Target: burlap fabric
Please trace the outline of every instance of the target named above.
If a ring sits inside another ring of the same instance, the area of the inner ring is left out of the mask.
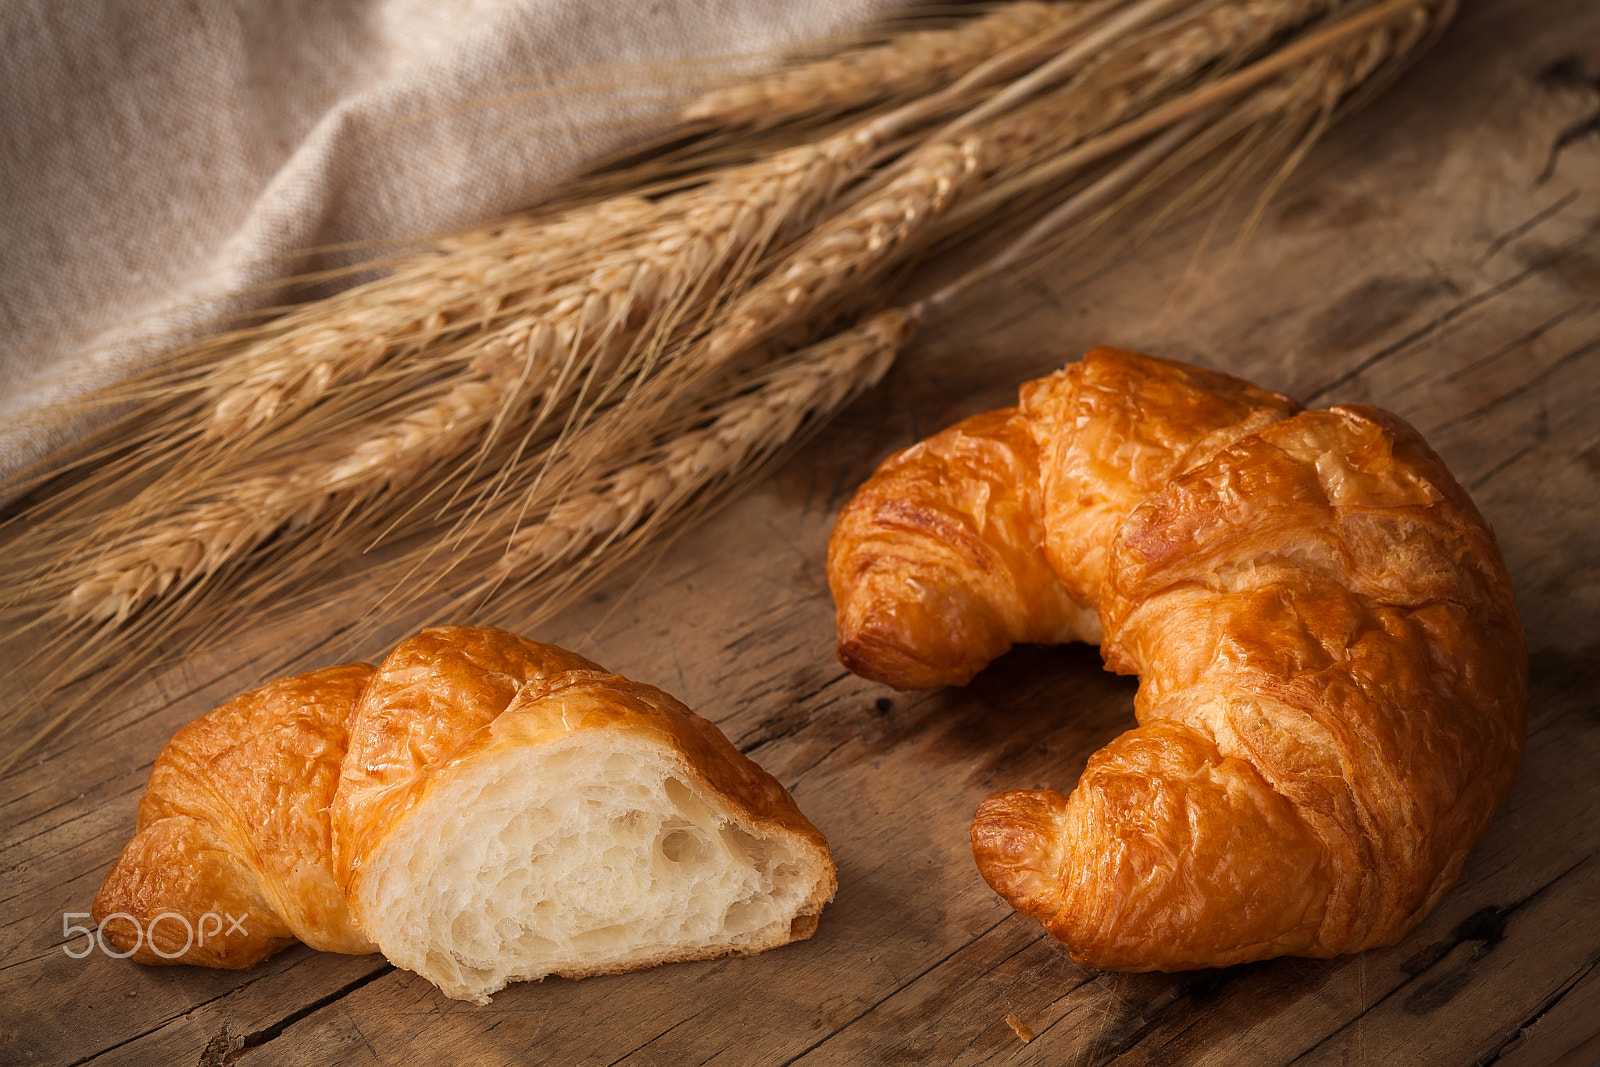
[[[884,11],[887,0],[166,0],[0,3],[0,468],[3,477],[84,429],[84,418],[62,422],[58,405],[128,373],[173,342],[249,308],[270,306],[286,297],[283,280],[324,263],[314,249],[432,234],[523,205],[586,162],[664,124],[688,87],[728,72],[731,57],[769,55],[802,40],[845,31]]]

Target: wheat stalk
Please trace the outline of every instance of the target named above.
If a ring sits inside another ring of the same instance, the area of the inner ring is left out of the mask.
[[[154,523],[132,508],[139,533],[98,557],[93,572],[73,585],[62,606],[67,618],[121,621],[143,603],[214,572],[288,525],[306,525],[337,493],[363,499],[413,473],[463,453],[500,416],[577,368],[601,376],[611,373],[656,316],[680,306],[710,279],[804,226],[819,207],[831,199],[896,125],[878,120],[719,177],[706,185],[670,197],[639,233],[640,212],[629,202],[607,217],[629,229],[622,247],[607,255],[582,278],[539,295],[514,321],[467,345],[471,378],[430,403],[379,426],[345,455],[212,488],[210,499],[168,512]],[[978,168],[977,149],[1004,156],[1037,139],[1039,129],[1060,119],[1060,108],[1034,105],[1018,116],[994,121],[988,136],[919,150],[906,174],[822,229],[774,277],[759,284],[734,306],[731,328],[713,332],[701,375],[770,337],[786,321],[806,312],[895,254],[922,221],[937,214]],[[260,365],[232,396],[254,397],[252,413],[280,404],[285,391],[281,369],[292,362]],[[263,389],[270,371],[278,383]]]
[[[682,372],[662,377],[629,404],[632,412],[619,417],[639,426],[659,424],[693,387],[737,359],[750,354],[800,320],[825,320],[842,298],[892,267],[908,244],[968,187],[999,168],[1019,165],[1048,129],[1055,132],[1071,116],[1086,130],[1114,120],[1114,113],[1094,99],[1059,93],[1026,106],[954,142],[939,142],[914,151],[900,176],[814,229],[776,268],[731,303],[704,337],[674,354]],[[568,446],[570,467],[596,463],[615,445],[615,427],[601,424]],[[566,484],[541,473],[519,494],[518,513],[538,512],[542,502],[567,490]]]
[[[151,518],[132,506],[126,523],[138,533],[97,558],[93,572],[73,586],[62,607],[69,619],[123,620],[139,605],[217,570],[286,526],[306,525],[337,496],[361,500],[469,451],[498,419],[563,381],[610,376],[649,328],[710,298],[743,261],[803,227],[860,168],[877,143],[868,128],[783,152],[761,163],[734,169],[703,186],[675,194],[642,215],[633,204],[621,204],[605,218],[626,221],[613,249],[602,248],[583,276],[538,295],[508,323],[459,346],[451,356],[464,378],[445,391],[365,431],[342,451],[314,455],[278,472],[209,485],[205,499]],[[258,397],[251,412],[264,411],[263,397],[278,405],[287,391],[283,368],[305,368],[288,357],[263,367],[227,396]],[[272,387],[260,387],[270,371],[276,378]],[[525,436],[537,424],[521,420]]]
[[[1096,84],[1106,91],[1100,98],[1067,92],[1036,101],[953,142],[936,143],[915,151],[899,177],[817,228],[777,269],[735,301],[689,358],[690,374],[708,374],[773,337],[792,321],[822,317],[836,299],[891,267],[904,247],[969,184],[980,184],[995,174],[1021,166],[1047,137],[1057,144],[1079,140],[1134,107],[1153,81],[1170,86],[1236,48],[1256,48],[1284,28],[1327,7],[1321,0],[1302,0],[1274,13],[1262,13],[1259,2],[1243,4],[1235,11],[1208,11],[1199,20],[1178,22],[1145,42],[1130,57],[1110,56],[1105,65],[1128,73]],[[537,482],[519,504],[518,515],[538,510],[541,490],[547,495],[561,490]],[[587,461],[597,461],[609,440],[602,431],[587,451],[580,445],[573,450]],[[1182,41],[1185,61],[1153,64],[1147,56],[1168,51]],[[559,523],[546,535],[535,529],[524,537],[567,540],[566,525]],[[668,390],[655,418],[680,394]],[[1324,73],[1312,70],[1300,80],[1315,83]],[[1158,145],[1156,159],[1172,150],[1169,145]],[[681,391],[687,378],[675,382]]]
[[[506,546],[491,568],[488,581],[467,595],[472,600],[510,577],[525,582],[577,557],[651,519],[659,521],[713,484],[736,476],[794,439],[804,426],[823,419],[878,382],[911,336],[914,321],[907,311],[891,308],[793,355],[775,369],[766,372],[754,388],[712,408],[701,427],[682,432],[643,457],[625,465],[594,488],[562,499],[539,523],[519,529],[507,539],[490,537]],[[507,510],[501,524],[521,515]]]
[[[761,341],[795,319],[829,306],[832,300],[893,267],[903,252],[968,190],[1024,169],[1042,152],[1059,153],[1116,124],[1220,59],[1252,56],[1277,35],[1337,5],[1338,0],[1243,0],[1204,9],[1111,51],[1081,71],[1066,88],[1028,101],[1011,112],[974,127],[964,122],[949,129],[958,136],[922,145],[908,156],[889,185],[826,222],[768,278],[736,303],[706,345],[706,365],[715,365]]]
[[[468,324],[493,321],[514,313],[548,286],[550,273],[565,261],[578,260],[595,241],[634,229],[656,209],[649,201],[635,196],[619,196],[548,221],[519,217],[436,240],[431,249],[400,261],[383,277],[353,287],[325,301],[288,312],[240,350],[217,363],[198,383],[209,404],[204,433],[210,438],[232,438],[319,401],[333,386],[366,374],[401,353],[422,349]]]
[[[463,438],[471,436],[483,407],[494,403],[494,387],[482,382],[457,385],[434,402],[396,418],[351,451],[305,461],[276,472],[246,477],[223,487],[215,498],[194,502],[97,558],[93,573],[76,583],[60,605],[66,618],[122,622],[141,604],[213,572],[285,527],[298,528],[313,522],[335,499],[357,500],[393,485],[425,465],[454,453]]]
[[[527,217],[430,244],[428,253],[371,284],[215,343],[225,362],[172,388],[200,398],[211,434],[175,419],[172,432],[201,439],[153,485],[43,570],[38,587],[57,599],[56,619],[101,620],[80,657],[57,671],[55,686],[81,667],[103,694],[132,652],[215,640],[219,619],[250,620],[426,499],[451,482],[475,502],[396,529],[431,538],[363,572],[376,579],[402,572],[462,612],[520,597],[542,609],[738,485],[740,478],[878,374],[902,342],[907,313],[893,312],[791,355],[774,354],[884,299],[894,274],[938,242],[978,230],[1015,209],[1024,245],[1069,223],[1080,234],[1089,223],[1161,190],[1168,200],[1154,218],[1195,192],[1184,168],[1216,152],[1213,175],[1245,172],[1243,150],[1292,163],[1353,94],[1394,69],[1454,10],[1449,0],[1386,0],[1344,13],[1356,0],[1216,0],[1177,11],[1179,0],[1089,4],[1105,17],[1050,57],[1026,39],[970,68],[953,85],[783,156],[706,175],[697,186],[612,198],[556,219]],[[232,566],[250,551],[282,568],[265,574]],[[1068,205],[1027,227],[1065,189]],[[947,304],[938,293],[909,315]],[[422,604],[408,589],[395,603]]]
[[[502,337],[489,341],[490,357],[513,358],[528,322],[543,310],[529,303],[549,293],[549,274],[609,243],[639,239],[638,229],[669,218],[681,205],[656,205],[627,193],[587,205],[551,220],[521,217],[434,241],[430,253],[399,262],[385,277],[355,287],[323,303],[290,312],[206,375],[201,385],[211,404],[207,437],[230,438],[319,401],[334,385],[361,377],[403,352],[423,350],[462,326],[502,324]],[[831,60],[709,95],[690,108],[690,119],[706,120],[721,108],[744,108],[745,118],[721,113],[721,122],[762,125],[758,115],[776,122],[780,111],[810,102],[819,111],[848,110],[874,101],[860,92],[870,85],[888,89],[882,100],[947,88],[934,96],[959,100],[963,87],[980,85],[1005,71],[997,67],[989,77],[973,69],[1017,42],[1070,26],[1095,9],[1090,3],[1018,0],[952,30],[913,32],[849,60],[853,76],[841,82]],[[937,110],[928,98],[899,112],[852,129],[832,143],[864,152]],[[714,189],[701,196],[704,201],[723,193],[737,203],[738,190]],[[965,73],[979,75],[945,86]]]
[[[647,316],[654,303],[668,303],[735,255],[799,228],[853,175],[876,144],[856,134],[802,147],[716,177],[707,185],[655,202],[627,194],[580,207],[551,220],[523,218],[438,240],[433,250],[401,261],[386,276],[285,316],[270,331],[208,374],[201,387],[210,400],[207,436],[228,439],[317,402],[335,385],[361,377],[401,353],[436,345],[454,329],[477,327],[483,352],[477,366],[486,378],[504,382],[509,362],[548,363],[553,352],[572,349],[602,330],[616,349],[628,344],[627,323]]]
[[[885,43],[798,65],[747,82],[709,92],[683,109],[684,120],[733,128],[764,129],[797,119],[837,115],[874,104],[934,92],[1002,51],[1081,16],[1086,4],[1079,2],[1042,3],[1037,0],[1014,0],[948,29],[899,33]]]

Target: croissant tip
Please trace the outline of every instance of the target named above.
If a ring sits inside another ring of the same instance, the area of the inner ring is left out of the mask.
[[[1058,904],[1067,798],[1056,790],[1013,790],[994,794],[981,803],[970,826],[974,859],[983,878],[996,892],[1016,908],[1041,920],[1055,914]]]
[[[840,630],[837,647],[838,662],[860,677],[904,691],[908,689],[940,689],[950,685],[967,685],[983,664],[932,664],[917,656],[892,636],[874,629]]]
[[[895,642],[871,631],[861,631],[847,637],[841,636],[835,649],[840,663],[856,675],[901,691],[934,689],[949,684],[964,684],[965,678],[953,683],[939,676],[937,671],[914,658]]]

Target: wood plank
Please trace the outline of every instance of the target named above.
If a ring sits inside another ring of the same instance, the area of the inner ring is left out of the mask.
[[[1543,74],[1570,58],[1600,74],[1600,10],[1585,0],[1470,0],[1446,40],[1376,104],[1339,126],[1269,208],[1244,251],[1196,253],[1206,219],[1176,230],[1119,259],[1018,278],[928,328],[883,386],[856,404],[773,477],[651,562],[623,573],[537,634],[674,693],[709,717],[789,787],[836,848],[842,887],[813,940],[754,958],[670,966],[628,976],[513,986],[482,1007],[457,1003],[379,959],[291,951],[247,973],[151,968],[62,952],[61,914],[84,910],[126,836],[151,758],[175,727],[226,696],[283,634],[255,633],[209,656],[161,666],[137,692],[0,780],[0,1063],[788,1063],[1274,1064],[1279,1063],[1590,1063],[1600,1052],[1600,929],[1593,920],[1600,887],[1600,714],[1600,419],[1600,136],[1573,139],[1542,178],[1554,144],[1600,106],[1600,90]],[[1087,971],[994,896],[975,873],[966,823],[981,797],[1000,787],[1071,786],[1088,755],[1131,722],[1133,682],[1104,674],[1090,648],[1016,649],[963,690],[901,695],[846,674],[831,657],[832,612],[820,568],[832,515],[883,455],[965,414],[1012,401],[1017,381],[1047,372],[1097,342],[1204,361],[1315,401],[1382,403],[1416,423],[1469,487],[1499,535],[1518,589],[1533,658],[1529,747],[1516,789],[1441,907],[1399,946],[1334,961],[1283,960],[1188,975],[1115,975]],[[1035,1034],[1024,1044],[1007,1015]]]

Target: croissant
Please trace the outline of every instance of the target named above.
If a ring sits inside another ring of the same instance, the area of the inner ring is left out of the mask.
[[[104,937],[141,964],[183,963],[233,969],[249,967],[298,940],[323,951],[366,953],[377,947],[356,929],[330,865],[332,829],[329,816],[346,750],[347,720],[375,670],[363,663],[327,668],[273,682],[231,700],[178,730],[157,757],[138,812],[136,833],[105,878],[92,907]]]
[[[828,845],[777,781],[737,751],[716,727],[658,689],[610,674],[579,655],[491,628],[439,627],[407,639],[376,670],[362,663],[280,680],[226,704],[179,731],[157,759],[135,836],[109,875],[94,905],[105,935],[126,952],[147,932],[140,960],[245,967],[298,939],[344,953],[381,950],[392,962],[420,973],[453,997],[481,1002],[510,982],[556,973],[576,977],[635,969],[662,962],[757,952],[811,935],[837,884]],[[226,912],[244,930],[175,956],[168,935],[199,927],[211,912]]]
[[[829,543],[828,578],[837,605],[840,660],[858,673],[903,689],[962,683],[1016,641],[1097,640],[1109,670],[1139,675],[1135,727],[1093,755],[1069,798],[1053,790],[1004,791],[982,802],[971,830],[979,873],[1013,906],[1039,920],[1078,962],[1115,971],[1179,970],[1287,955],[1326,957],[1398,942],[1446,893],[1514,780],[1525,734],[1527,655],[1509,579],[1494,537],[1466,494],[1416,432],[1395,416],[1364,405],[1301,413],[1294,402],[1220,373],[1102,347],[1058,374],[1022,386],[1018,407],[976,416],[889,458],[842,511]]]

